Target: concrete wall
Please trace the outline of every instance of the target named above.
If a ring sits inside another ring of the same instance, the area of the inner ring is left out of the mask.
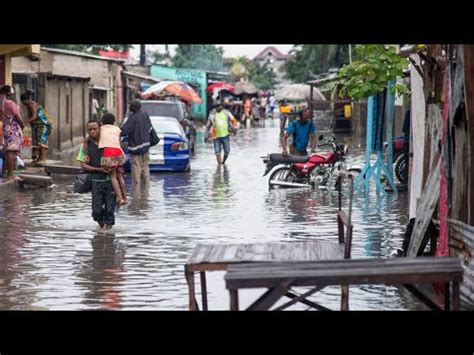
[[[71,149],[83,141],[85,134],[85,127],[89,117],[89,84],[87,80],[70,80],[60,77],[48,77],[42,74],[40,82],[41,92],[39,101],[43,104],[53,120],[53,130],[49,142],[50,150],[49,154],[60,152]]]
[[[109,89],[106,107],[110,112],[119,117],[123,115],[122,98],[123,97],[121,75],[122,65],[118,62],[60,53],[51,52],[43,49],[41,53],[40,61],[32,61],[25,57],[13,58],[13,72],[43,73],[50,73],[58,75],[81,77],[89,77],[91,85],[97,86]]]

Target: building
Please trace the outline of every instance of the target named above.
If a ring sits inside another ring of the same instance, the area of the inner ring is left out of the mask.
[[[202,101],[201,104],[192,104],[192,110],[193,114],[196,119],[206,120],[209,113],[208,100],[206,90],[210,82],[218,80],[221,81],[227,81],[229,74],[225,72],[217,72],[195,69],[168,67],[157,65],[151,65],[150,70],[151,76],[160,80],[171,80],[180,81],[188,84],[193,87],[196,92],[200,97]]]
[[[91,118],[96,117],[95,109],[102,106],[108,111],[114,114],[119,120],[124,114],[124,92],[122,82],[122,68],[123,60],[107,58],[78,52],[55,49],[41,48],[40,57],[17,57],[12,59],[12,81],[18,95],[27,90],[32,91],[34,97],[51,115],[53,122],[53,129],[49,143],[50,147],[49,154],[63,152],[73,148],[84,140],[86,133],[86,123]]]
[[[25,56],[29,56],[32,58],[40,54],[40,45],[26,45],[0,45],[0,86],[7,85],[5,84],[12,85],[12,59],[18,57]]]
[[[266,63],[269,68],[276,74],[276,79],[279,84],[285,84],[288,82],[284,78],[284,73],[285,72],[281,71],[282,67],[286,62],[289,58],[289,55],[281,53],[278,49],[272,46],[269,46],[262,50],[254,59],[255,62],[260,63],[260,65],[264,65]]]
[[[122,117],[124,113],[122,79],[121,75],[122,69],[122,64],[126,61],[119,59],[107,58],[80,52],[59,49],[41,48],[40,60],[34,61],[29,58],[23,57],[14,58],[12,62],[13,68],[13,72],[38,74],[43,73],[49,73],[55,75],[77,77],[90,77],[90,92],[91,96],[90,101],[94,99],[102,106],[118,117]],[[91,103],[90,107],[92,111],[93,106]]]

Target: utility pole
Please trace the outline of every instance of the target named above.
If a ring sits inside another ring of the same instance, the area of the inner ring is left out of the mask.
[[[350,43],[349,45],[349,64],[353,63],[352,62],[352,47]]]
[[[146,59],[145,44],[140,44],[140,65],[144,66],[146,63]]]

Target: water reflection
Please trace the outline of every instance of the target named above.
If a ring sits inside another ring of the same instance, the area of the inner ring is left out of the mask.
[[[302,189],[268,189],[268,177],[262,177],[264,166],[259,156],[279,151],[279,120],[270,120],[265,128],[243,130],[231,140],[232,150],[227,164],[217,169],[212,145],[205,145],[200,134],[197,155],[191,160],[191,172],[152,174],[149,185],[128,186],[130,202],[116,214],[115,236],[104,236],[96,233],[97,227],[91,217],[91,195],[73,194],[71,178],[54,177],[55,187],[48,189],[30,189],[16,192],[0,201],[0,309],[22,309],[40,306],[49,309],[187,309],[187,289],[183,274],[183,265],[197,243],[242,243],[316,240],[337,242],[337,194],[326,191]],[[354,234],[352,251],[354,257],[381,256],[385,257],[402,244],[407,203],[407,193],[392,194],[378,199],[371,193],[367,198],[362,194],[356,194],[353,209]],[[351,287],[350,309],[396,309],[416,308],[412,301],[407,300],[393,287]],[[222,273],[210,274],[208,281],[211,309],[228,309],[228,300]],[[340,290],[329,290],[318,295],[320,302],[336,309],[340,303]],[[364,150],[350,146],[350,162],[363,165]],[[359,144],[351,135],[340,135],[342,143]],[[324,124],[318,122],[318,131],[325,131]]]
[[[218,166],[213,176],[212,185],[210,192],[212,201],[216,206],[220,206],[224,203],[228,201],[230,190],[230,174],[229,169],[227,165]]]
[[[34,301],[34,295],[26,284],[24,289],[19,289],[19,281],[29,278],[24,271],[26,266],[30,271],[35,268],[28,264],[23,255],[22,250],[27,243],[26,234],[27,227],[29,223],[28,217],[25,212],[31,204],[33,199],[31,195],[23,194],[8,194],[7,201],[3,201],[0,205],[0,214],[1,218],[0,229],[0,309],[21,309],[21,307],[31,308]]]
[[[130,193],[130,197],[129,201],[127,205],[127,211],[129,215],[134,216],[143,216],[149,209],[149,200],[150,184],[133,184]]]
[[[105,235],[102,233],[97,233],[91,241],[92,251],[92,257],[83,263],[83,271],[79,273],[79,277],[84,280],[83,284],[87,290],[84,295],[83,304],[107,310],[118,310],[122,308],[123,298],[121,289],[124,281],[124,271],[125,249],[116,238],[110,235]]]

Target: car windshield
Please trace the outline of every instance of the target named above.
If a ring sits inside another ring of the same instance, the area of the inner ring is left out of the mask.
[[[175,118],[180,122],[183,118],[183,114],[179,105],[174,103],[162,103],[142,102],[142,110],[148,113],[149,116],[160,116],[171,117]]]
[[[155,119],[152,117],[151,119],[153,127],[157,133],[158,134],[162,134],[166,133],[177,134],[181,136],[185,135],[183,130],[177,121]]]

